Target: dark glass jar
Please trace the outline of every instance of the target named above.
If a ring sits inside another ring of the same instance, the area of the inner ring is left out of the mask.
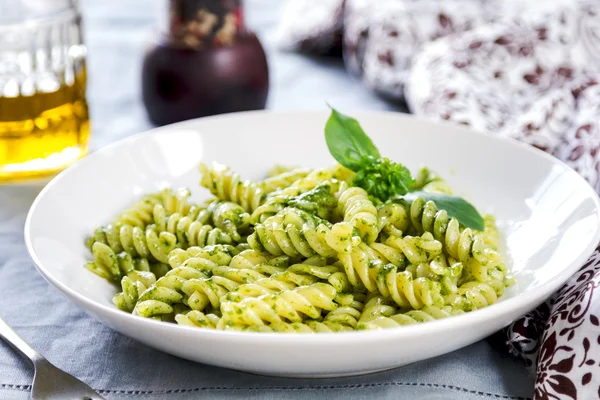
[[[168,28],[147,51],[144,57],[142,69],[142,98],[150,120],[156,125],[163,125],[198,117],[231,112],[261,109],[265,108],[269,87],[268,66],[264,50],[257,36],[246,28],[240,0],[169,0],[169,13]]]

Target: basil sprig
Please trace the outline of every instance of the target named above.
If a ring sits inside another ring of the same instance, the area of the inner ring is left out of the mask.
[[[379,151],[373,142],[366,134],[358,121],[330,107],[332,112],[325,126],[325,139],[330,153],[340,164],[356,173],[352,183],[356,186],[363,188],[371,196],[383,202],[392,199],[403,199],[409,203],[419,196],[426,201],[432,200],[438,208],[446,211],[450,217],[454,217],[463,225],[480,231],[484,230],[484,222],[482,217],[473,205],[462,198],[444,194],[430,193],[414,190],[415,181],[410,172],[404,165],[392,161],[380,155]]]

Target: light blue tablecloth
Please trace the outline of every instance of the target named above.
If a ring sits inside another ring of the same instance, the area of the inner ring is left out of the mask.
[[[343,379],[300,380],[263,377],[192,363],[154,350],[110,330],[66,300],[39,276],[26,252],[23,239],[23,226],[27,210],[40,188],[0,188],[0,314],[28,341],[52,362],[98,389],[107,399],[140,398],[156,399],[227,398],[250,398],[273,399],[279,398],[410,399],[521,399],[531,397],[535,377],[506,354],[501,354],[484,341],[447,355],[383,373]],[[89,93],[93,123],[92,147],[96,148],[149,127],[139,96],[139,73],[144,42],[151,38],[153,26],[165,8],[166,0],[83,0],[87,43],[89,47]],[[268,52],[271,70],[272,84],[268,107],[275,109],[309,109],[325,107],[325,100],[342,109],[398,109],[371,94],[358,83],[346,75],[339,60],[313,59],[294,54],[280,54],[274,50],[269,39],[277,17],[277,0],[247,0],[247,15],[250,26],[258,32]],[[0,400],[28,399],[32,375],[31,367],[0,342]]]

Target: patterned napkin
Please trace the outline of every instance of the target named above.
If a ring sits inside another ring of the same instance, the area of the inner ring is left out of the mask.
[[[305,53],[342,53],[347,70],[375,92],[394,100],[404,100],[413,113],[440,120],[448,120],[471,126],[489,134],[514,138],[546,151],[565,162],[581,174],[596,190],[600,191],[600,30],[600,0],[547,0],[543,2],[526,2],[519,0],[319,0],[287,0],[276,35],[280,48]],[[587,399],[600,398],[600,294],[594,295],[600,284],[600,246],[578,273],[563,287],[542,305],[494,336],[491,340],[538,371],[534,399]]]

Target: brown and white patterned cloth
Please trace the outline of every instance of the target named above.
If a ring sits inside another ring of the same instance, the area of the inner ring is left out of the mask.
[[[536,2],[517,0],[320,0],[288,0],[279,26],[278,39],[281,48],[303,52],[336,53],[341,47],[347,71],[361,78],[365,85],[384,96],[405,101],[411,112],[434,119],[456,121],[492,135],[515,138],[550,153],[570,165],[600,193],[600,0],[548,0]],[[600,398],[600,288],[600,246],[578,273],[548,301],[494,337],[502,346],[537,370],[535,399],[585,399]],[[313,15],[299,22],[298,15]]]

